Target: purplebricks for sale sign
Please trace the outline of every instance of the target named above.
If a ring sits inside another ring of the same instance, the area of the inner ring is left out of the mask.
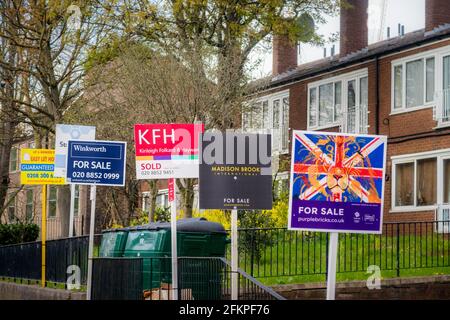
[[[381,233],[382,229],[383,201],[387,137],[383,136],[337,133],[332,133],[301,131],[293,131],[288,228],[294,230],[353,233]]]

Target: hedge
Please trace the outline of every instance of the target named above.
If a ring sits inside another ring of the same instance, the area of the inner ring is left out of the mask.
[[[0,245],[7,245],[28,242],[36,241],[39,235],[39,226],[36,224],[26,223],[28,224],[18,223],[13,224],[0,224]]]

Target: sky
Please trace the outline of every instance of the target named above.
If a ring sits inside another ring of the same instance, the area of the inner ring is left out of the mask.
[[[386,12],[384,26],[381,41],[387,38],[387,27],[390,27],[391,38],[398,35],[398,24],[400,23],[405,26],[405,33],[424,28],[425,22],[425,0],[384,0],[386,3]],[[369,44],[379,41],[379,31],[381,26],[382,8],[383,0],[369,0],[369,17],[368,21],[369,33]],[[272,63],[272,56],[271,47],[265,49],[259,47],[251,54],[251,61],[260,61],[260,65],[251,72],[252,77],[259,78],[267,75],[271,73]],[[299,64],[308,62],[323,58],[324,52],[324,47],[317,47],[306,44],[300,44]],[[333,33],[340,29],[339,22],[339,15],[332,17],[327,17],[327,23],[317,26],[317,32],[327,38]],[[329,56],[333,43],[329,43],[325,46],[327,49],[327,56]],[[339,53],[339,42],[335,43],[335,54]]]

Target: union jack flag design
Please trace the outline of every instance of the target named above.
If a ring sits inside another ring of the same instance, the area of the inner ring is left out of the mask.
[[[382,198],[384,173],[385,141],[381,136],[362,136],[340,134],[294,131],[293,160],[291,178],[291,190],[293,199],[334,202],[369,203],[381,204]]]

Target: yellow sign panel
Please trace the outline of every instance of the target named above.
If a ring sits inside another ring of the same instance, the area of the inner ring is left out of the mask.
[[[65,178],[60,178],[54,177],[54,166],[55,150],[49,149],[21,149],[21,163],[20,167],[21,171],[21,184],[30,185],[46,185],[44,184],[58,185],[65,184]]]

